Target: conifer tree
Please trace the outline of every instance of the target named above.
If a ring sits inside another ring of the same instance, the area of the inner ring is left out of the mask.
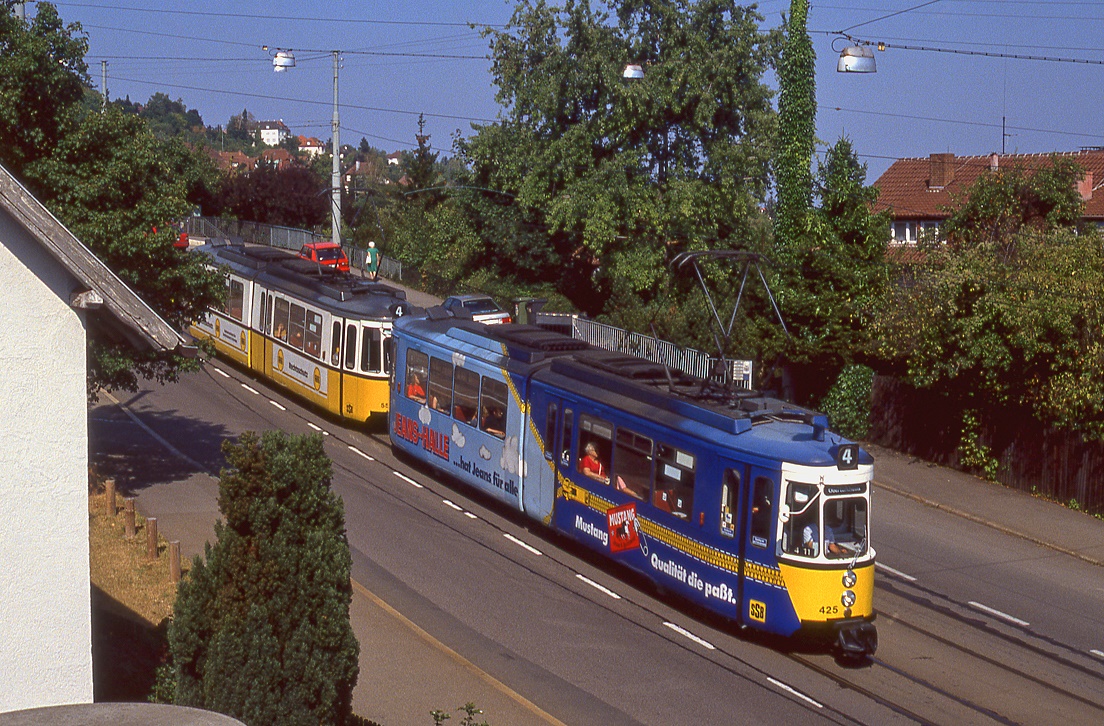
[[[229,467],[221,473],[219,505],[226,522],[216,523],[216,544],[207,546],[205,560],[197,557],[189,577],[181,583],[169,636],[171,656],[168,691],[174,703],[222,712],[250,724],[345,724],[350,718],[352,693],[358,674],[358,646],[349,621],[351,556],[346,538],[342,502],[330,489],[331,465],[324,452],[321,436],[289,436],[277,431],[259,436],[250,432],[222,445]]]

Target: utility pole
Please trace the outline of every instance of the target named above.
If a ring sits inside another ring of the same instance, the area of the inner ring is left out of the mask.
[[[107,73],[107,60],[101,60],[102,84],[102,95],[101,114],[105,114],[108,100]]]
[[[339,122],[338,95],[339,51],[333,50],[333,102],[332,139],[333,153],[331,190],[332,194],[332,242],[341,245],[341,192]]]

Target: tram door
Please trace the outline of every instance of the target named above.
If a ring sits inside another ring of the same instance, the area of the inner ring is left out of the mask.
[[[530,435],[526,437],[524,448],[525,483],[522,495],[525,512],[531,517],[549,523],[551,518],[556,486],[556,457],[553,452],[559,451],[557,442],[558,422],[562,406],[559,402],[544,398],[545,406],[532,406],[529,413],[533,420],[526,428]],[[539,431],[540,440],[531,434],[535,431]]]
[[[742,526],[738,528],[741,576],[740,581],[741,621],[753,624],[765,625],[778,596],[778,588],[769,582],[766,573],[777,571],[775,547],[776,536],[775,532],[778,482],[776,472],[752,466],[745,468],[742,486],[742,497],[744,508],[741,520]]]

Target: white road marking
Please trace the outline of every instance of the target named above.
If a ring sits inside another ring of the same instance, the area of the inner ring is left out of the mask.
[[[288,409],[282,405],[276,402],[277,401],[270,400],[269,402],[275,407],[282,411],[286,411]]]
[[[697,643],[710,650],[715,650],[715,646],[703,639],[686,630],[679,625],[669,622],[663,622],[664,626],[668,627],[683,636]]]
[[[405,481],[418,488],[424,488],[422,485],[410,478],[397,471],[392,471],[396,476]]]
[[[211,366],[211,369],[217,373],[225,378],[230,378],[231,376],[217,367],[215,366]]]
[[[542,556],[542,552],[524,542],[508,533],[503,534],[509,540],[538,556]]]
[[[447,499],[442,499],[443,503],[451,508],[457,511],[463,511],[463,508],[451,501]]]
[[[256,395],[260,395],[258,391],[252,388],[246,384],[242,383],[241,386],[246,390]]]
[[[348,448],[353,452],[369,461],[375,461],[375,459],[369,455],[361,451],[355,447],[349,444]]]
[[[916,582],[917,578],[890,567],[879,562],[875,562],[875,567],[895,576],[911,582]]]
[[[470,512],[465,511],[464,513],[468,518],[473,519],[478,519],[477,515],[474,514]]]
[[[576,573],[576,577],[592,587],[614,599],[621,599],[621,596],[615,592],[588,578],[581,574]]]
[[[325,436],[329,436],[330,434],[329,432],[310,422],[307,422],[307,425],[314,430],[320,432]]]
[[[1028,627],[1030,623],[1014,617],[1001,611],[995,609],[974,601],[969,601],[968,604],[973,607],[1023,627]]]
[[[780,688],[798,697],[819,708],[823,708],[823,705],[806,695],[800,692],[786,684],[773,678],[768,676],[768,681]]]
[[[1093,655],[1098,657],[1104,659],[1104,652],[1095,649],[1091,649],[1089,652]]]

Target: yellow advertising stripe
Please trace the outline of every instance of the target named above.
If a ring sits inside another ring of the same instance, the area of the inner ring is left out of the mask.
[[[637,516],[642,534],[662,542],[705,564],[733,573],[738,575],[740,559],[732,554],[689,538],[649,519]],[[558,475],[559,485],[556,495],[570,501],[575,501],[604,515],[614,506],[612,502],[570,481],[562,473]],[[784,589],[785,583],[780,570],[757,563],[744,560],[744,576],[776,587]]]

